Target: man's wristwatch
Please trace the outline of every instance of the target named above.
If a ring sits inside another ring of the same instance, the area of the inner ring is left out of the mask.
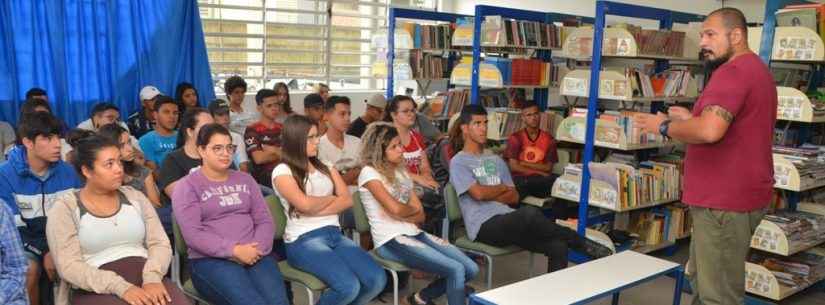
[[[668,135],[669,126],[671,122],[669,119],[664,121],[659,125],[659,133],[663,136],[667,137]]]

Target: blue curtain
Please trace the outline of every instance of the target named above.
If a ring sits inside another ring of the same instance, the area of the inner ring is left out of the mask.
[[[140,108],[139,91],[144,85],[155,85],[165,94],[174,97],[175,84],[185,81],[190,82],[197,88],[202,106],[215,97],[200,18],[196,0],[0,0],[0,119],[16,124],[25,93],[30,87],[46,88],[54,112],[71,127],[88,118],[94,104],[103,101],[115,103],[121,110],[122,119]]]

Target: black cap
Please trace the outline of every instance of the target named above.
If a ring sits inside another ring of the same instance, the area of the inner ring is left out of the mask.
[[[229,114],[230,110],[228,102],[222,99],[216,99],[212,101],[211,101],[208,106],[208,110],[212,116],[220,115],[224,115]]]
[[[108,110],[114,110],[120,112],[119,108],[115,105],[111,103],[106,102],[102,102],[95,105],[94,106],[91,111],[91,115],[93,116]]]
[[[324,100],[319,94],[313,93],[308,95],[304,98],[304,109],[322,107],[324,106]]]

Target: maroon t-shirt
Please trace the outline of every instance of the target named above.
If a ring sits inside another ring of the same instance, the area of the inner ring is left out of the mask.
[[[507,148],[504,153],[504,159],[516,159],[520,161],[538,164],[551,162],[549,163],[558,163],[558,157],[555,140],[553,139],[552,135],[540,129],[535,139],[531,139],[526,128],[524,128],[510,135],[507,142]],[[520,172],[515,170],[511,170],[512,176],[532,176],[532,175]]]
[[[693,116],[699,116],[705,107],[717,104],[732,114],[734,118],[721,140],[715,143],[687,145],[684,167],[684,188],[683,201],[688,205],[738,212],[747,212],[763,208],[770,202],[774,183],[773,176],[772,142],[777,110],[777,93],[773,77],[767,67],[756,54],[748,53],[722,65],[713,74],[693,109]]]
[[[255,163],[252,157],[252,152],[263,150],[263,145],[268,145],[281,147],[281,136],[283,125],[275,121],[272,126],[268,126],[260,122],[256,122],[248,126],[245,131],[244,136],[245,142],[251,165],[250,172],[257,182],[261,185],[272,187],[271,174],[274,168],[279,162],[276,161],[260,164]]]

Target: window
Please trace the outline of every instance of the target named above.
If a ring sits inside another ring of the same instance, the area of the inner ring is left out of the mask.
[[[223,94],[223,82],[231,75],[242,75],[249,85],[248,93],[264,88],[272,88],[276,82],[285,82],[294,90],[309,90],[317,82],[328,83],[333,90],[360,89],[380,89],[384,82],[371,77],[371,67],[376,55],[370,44],[370,39],[375,30],[386,29],[388,6],[435,10],[437,0],[198,0],[215,90],[216,94]]]

